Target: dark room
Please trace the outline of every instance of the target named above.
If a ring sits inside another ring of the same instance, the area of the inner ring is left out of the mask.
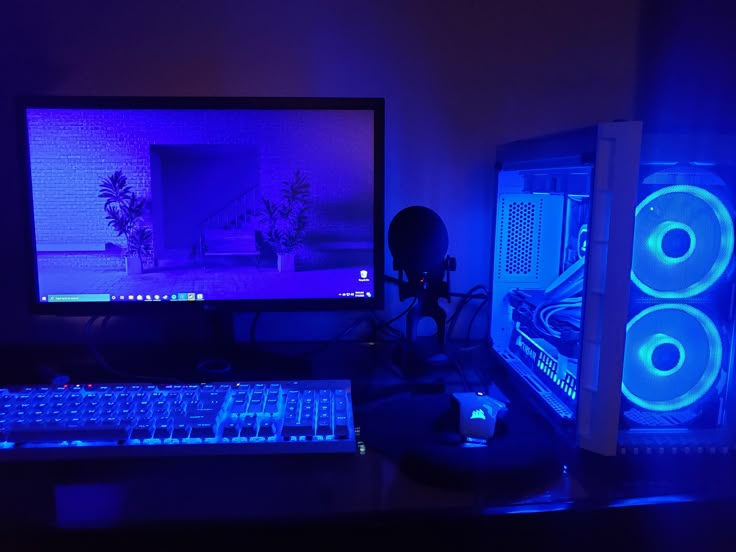
[[[3,311],[0,322],[0,550],[311,546],[338,550],[417,547],[531,549],[729,550],[736,541],[736,106],[736,4],[725,0],[197,0],[6,0],[0,8],[0,180]]]

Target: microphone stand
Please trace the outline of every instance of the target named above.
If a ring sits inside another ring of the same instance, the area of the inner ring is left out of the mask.
[[[456,270],[456,261],[454,257],[447,256],[442,262],[440,268],[430,271],[421,272],[418,278],[404,280],[405,268],[394,266],[399,274],[399,296],[402,301],[410,297],[416,297],[416,304],[408,311],[406,319],[406,348],[400,365],[409,372],[420,372],[433,355],[440,354],[444,359],[446,342],[446,327],[447,313],[439,304],[439,300],[445,298],[450,303],[450,272]],[[421,348],[417,338],[417,331],[420,320],[427,317],[434,320],[437,330],[437,342],[433,352]]]

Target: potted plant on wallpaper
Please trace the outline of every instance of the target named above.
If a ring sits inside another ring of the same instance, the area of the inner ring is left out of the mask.
[[[127,178],[119,169],[101,182],[99,197],[106,200],[104,207],[109,226],[120,236],[125,236],[126,243],[125,254],[125,264],[127,274],[140,274],[143,269],[143,260],[151,256],[153,249],[153,240],[151,228],[143,224],[143,216],[145,208],[145,199],[138,196],[127,183]]]
[[[277,267],[280,272],[295,271],[295,254],[303,245],[308,223],[308,211],[311,189],[311,185],[300,171],[296,170],[293,179],[283,182],[277,199],[273,200],[268,198],[263,199],[260,217],[264,241],[272,247],[277,256]]]

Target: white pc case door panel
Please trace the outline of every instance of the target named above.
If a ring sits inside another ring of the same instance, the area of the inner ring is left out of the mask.
[[[615,455],[617,450],[622,374],[628,312],[631,266],[631,255],[641,147],[642,126],[640,122],[603,123],[598,127],[590,225],[584,302],[577,418],[577,440],[581,448],[604,455]]]

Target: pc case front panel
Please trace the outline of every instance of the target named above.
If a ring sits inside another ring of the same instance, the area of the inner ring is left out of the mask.
[[[736,207],[736,150],[723,147],[726,139],[694,142],[693,137],[645,136],[645,149],[635,211],[635,230],[632,251],[631,286],[623,370],[619,441],[621,454],[631,450],[663,453],[684,451],[711,452],[726,450],[734,444],[733,427],[728,418],[735,412],[733,373],[734,351],[734,229],[733,218]]]

